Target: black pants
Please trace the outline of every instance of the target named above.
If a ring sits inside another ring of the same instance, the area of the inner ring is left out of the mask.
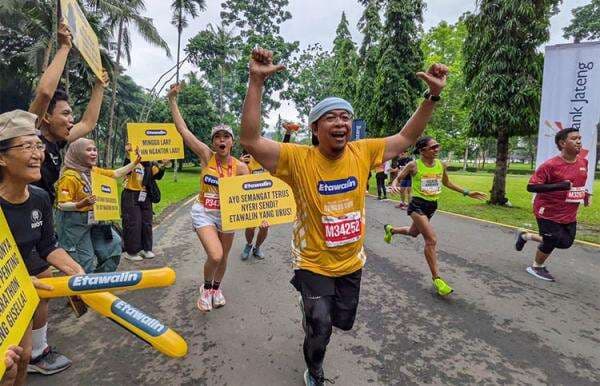
[[[296,270],[292,282],[294,286],[301,294],[303,301],[307,327],[303,348],[305,360],[310,373],[316,379],[324,378],[323,363],[325,354],[332,332],[332,327],[336,327],[346,331],[350,330],[354,323],[358,304],[362,269],[351,274],[339,277],[328,277],[305,270]]]
[[[151,251],[153,242],[152,229],[153,214],[151,201],[147,198],[143,203],[138,201],[140,192],[126,189],[122,191],[121,200],[122,222],[123,230],[124,248],[128,254],[133,255],[138,253],[143,250],[146,251]]]
[[[376,174],[377,188],[377,193],[379,198],[385,198],[387,197],[385,183],[387,176],[384,172],[379,172]]]

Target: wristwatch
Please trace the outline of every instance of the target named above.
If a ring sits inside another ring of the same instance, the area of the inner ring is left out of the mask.
[[[423,96],[426,100],[430,100],[433,102],[437,102],[442,98],[438,95],[432,95],[429,90],[426,90]]]

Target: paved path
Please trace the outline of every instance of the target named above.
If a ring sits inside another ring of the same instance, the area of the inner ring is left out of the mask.
[[[513,249],[514,235],[512,230],[439,213],[432,220],[438,232],[441,272],[457,291],[445,300],[434,294],[422,252],[423,240],[396,236],[391,246],[382,242],[383,223],[408,224],[408,216],[390,203],[367,198],[367,256],[357,322],[352,332],[335,331],[326,358],[325,373],[339,385],[484,384],[537,384],[600,385],[600,250],[578,245],[554,255],[549,266],[559,282],[547,283],[534,279],[524,271],[536,247],[530,242],[521,253]],[[301,352],[302,335],[295,293],[290,284],[289,225],[273,228],[264,247],[267,257],[265,261],[240,262],[239,255],[244,244],[241,232],[236,237],[223,287],[228,303],[225,308],[202,315],[194,308],[204,252],[189,226],[188,207],[182,207],[161,225],[156,233],[156,249],[178,273],[174,287],[131,292],[120,296],[158,318],[185,337],[189,345],[189,356],[178,361],[161,355],[114,324],[91,311],[79,320],[66,312],[62,300],[53,301],[49,341],[75,361],[71,369],[52,377],[30,376],[31,385],[302,385],[303,359]],[[162,265],[165,261],[157,259],[140,263],[123,263],[121,269],[148,268]]]

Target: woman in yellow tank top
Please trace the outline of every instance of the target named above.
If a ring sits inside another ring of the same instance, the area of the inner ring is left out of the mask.
[[[396,228],[389,224],[384,225],[385,236],[383,240],[390,244],[393,233],[416,237],[421,234],[425,240],[424,254],[432,275],[433,283],[439,295],[446,296],[454,291],[439,275],[437,263],[436,234],[430,222],[437,208],[437,202],[443,186],[469,197],[480,200],[486,199],[486,194],[465,189],[451,182],[446,171],[446,166],[437,158],[441,147],[434,138],[425,136],[416,141],[415,148],[415,154],[420,154],[420,159],[408,163],[398,175],[392,184],[392,191],[399,192],[398,182],[411,175],[412,179],[413,196],[407,208],[407,214],[412,218],[412,225]]]
[[[176,127],[183,138],[185,145],[197,155],[202,166],[200,192],[191,212],[193,227],[207,254],[207,259],[204,265],[204,283],[200,290],[200,294],[197,305],[200,311],[207,312],[225,305],[225,300],[220,285],[225,273],[228,255],[234,238],[234,232],[222,232],[219,197],[219,179],[249,173],[248,166],[231,156],[234,137],[232,129],[228,126],[222,124],[213,127],[211,133],[212,149],[197,138],[188,128],[179,110],[177,103],[177,96],[181,89],[181,85],[172,85],[168,95],[169,103]]]

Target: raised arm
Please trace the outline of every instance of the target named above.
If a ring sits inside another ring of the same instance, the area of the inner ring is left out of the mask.
[[[114,169],[115,177],[116,178],[120,178],[125,176],[131,172],[141,161],[141,155],[139,149],[136,149],[136,159],[133,161],[122,167],[115,170]]]
[[[430,99],[425,99],[404,126],[400,132],[394,135],[385,138],[386,144],[383,161],[390,159],[404,151],[413,144],[420,137],[431,117],[436,103]],[[448,72],[448,68],[442,64],[434,64],[429,69],[427,73],[421,72],[416,74],[419,78],[426,82],[430,95],[436,97],[440,95],[446,84],[446,80]]]
[[[167,95],[168,101],[172,114],[175,125],[178,131],[182,136],[184,142],[187,147],[198,156],[203,166],[207,165],[213,153],[209,146],[208,146],[198,139],[188,128],[179,110],[177,102],[177,97],[182,88],[182,84],[173,84],[171,87]]]
[[[108,86],[109,79],[108,74],[104,69],[102,79],[97,78],[91,92],[91,97],[86,110],[83,115],[82,119],[76,124],[72,128],[67,138],[68,142],[72,142],[87,135],[93,130],[97,123],[101,108],[105,88]],[[117,87],[116,83],[113,87]]]
[[[51,100],[53,97],[64,69],[72,44],[72,37],[67,25],[65,23],[61,23],[58,29],[58,49],[52,61],[42,75],[37,86],[34,99],[30,105],[29,112],[38,115],[37,125],[39,126],[43,117],[46,113]]]
[[[264,167],[272,173],[276,171],[277,164],[279,157],[281,144],[261,136],[261,127],[260,129],[262,94],[265,80],[274,73],[281,71],[286,68],[282,65],[277,65],[273,64],[273,56],[272,52],[261,48],[257,48],[252,51],[252,56],[249,67],[249,84],[243,107],[241,122],[241,128],[240,141],[242,146]]]

